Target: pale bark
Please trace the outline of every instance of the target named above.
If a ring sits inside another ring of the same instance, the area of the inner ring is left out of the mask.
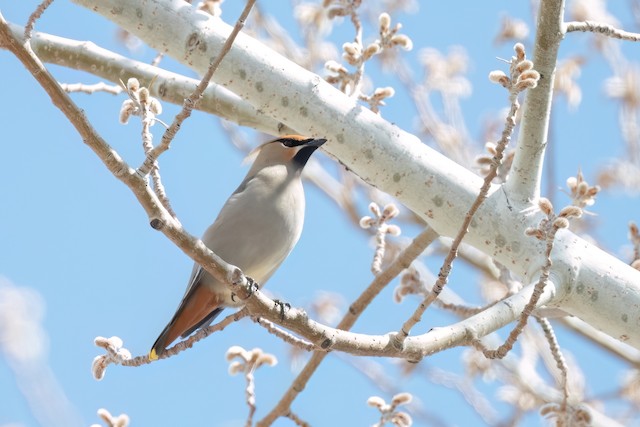
[[[328,137],[326,151],[370,184],[396,197],[426,221],[439,233],[446,236],[455,235],[481,184],[479,177],[421,143],[416,137],[394,126],[329,85],[316,75],[296,65],[250,37],[241,34],[214,77],[215,81],[241,97],[258,110],[302,134]],[[555,296],[547,303],[577,316],[613,337],[640,348],[640,337],[637,326],[640,322],[640,273],[568,231],[559,232],[552,256],[553,262],[551,281],[557,288],[547,290]],[[198,11],[181,1],[159,0],[132,3],[124,0],[93,1],[73,0],[111,20],[142,39],[151,46],[168,54],[199,72],[204,72],[225,41],[231,27],[220,20]],[[537,225],[542,216],[530,198],[536,198],[535,184],[538,179],[539,162],[528,178],[534,183],[521,190],[515,184],[509,193],[496,185],[475,217],[465,241],[493,257],[530,283],[536,280],[543,260],[544,244],[524,235],[525,228]],[[533,147],[541,150],[546,140],[546,125],[529,132],[521,138],[534,138]],[[502,313],[506,316],[499,323],[511,321],[518,313]],[[546,34],[550,43],[561,43],[558,35]],[[539,25],[538,31],[554,31],[555,26]],[[535,116],[548,113],[540,109]]]

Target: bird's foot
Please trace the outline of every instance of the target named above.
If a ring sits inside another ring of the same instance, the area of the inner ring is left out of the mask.
[[[248,285],[247,288],[250,296],[259,290],[259,285],[255,280],[248,276],[246,276],[247,281]]]
[[[280,307],[280,315],[282,322],[284,319],[285,311],[290,309],[292,307],[289,303],[281,301],[277,299],[275,300],[274,301],[274,307]]]
[[[259,285],[255,280],[248,276],[245,276],[247,282],[247,286],[246,288],[247,294],[246,298],[242,298],[243,300],[248,298],[252,296],[253,294],[259,290]],[[231,298],[232,302],[236,302],[237,294],[234,292],[231,293]]]

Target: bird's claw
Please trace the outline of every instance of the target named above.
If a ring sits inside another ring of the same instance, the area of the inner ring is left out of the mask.
[[[274,299],[274,307],[280,307],[280,313],[281,321],[285,320],[284,319],[285,311],[290,309],[291,305],[289,303],[281,301],[276,299],[275,301]]]
[[[259,290],[259,286],[257,282],[255,280],[248,276],[246,276],[247,282],[248,284],[247,289],[249,293],[249,295],[250,297],[253,293],[258,291]]]
[[[247,285],[246,289],[248,294],[246,298],[242,298],[244,299],[248,298],[252,295],[259,290],[259,285],[255,280],[248,276],[245,276],[245,277],[247,281]],[[236,298],[237,296],[235,292],[231,292],[231,300],[236,303]]]

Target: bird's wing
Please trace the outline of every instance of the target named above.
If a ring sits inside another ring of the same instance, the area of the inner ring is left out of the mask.
[[[292,191],[294,186],[283,183],[279,185],[280,191],[266,193],[263,187],[275,185],[265,183],[265,177],[261,175],[244,184],[230,197],[221,210],[214,224],[205,231],[202,240],[209,248],[227,262],[239,267],[246,274],[262,285],[280,265],[290,252],[300,236],[304,214],[304,199],[301,183],[297,183],[300,193]],[[205,273],[204,281],[212,286],[217,286],[210,282],[213,278]],[[219,284],[220,293],[227,288],[223,285]]]
[[[211,250],[227,262],[237,266],[261,285],[269,278],[287,256],[297,241],[301,231],[304,212],[304,195],[294,194],[284,181],[275,183],[277,187],[282,187],[282,191],[270,192],[264,191],[266,181],[274,177],[260,175],[250,180],[245,180],[227,201],[214,222],[204,233],[202,240]],[[211,321],[226,306],[235,306],[241,303],[234,300],[229,289],[196,264],[192,272],[187,289],[178,309],[172,319],[162,332],[151,350],[150,358],[161,354],[167,346],[179,336],[185,336]],[[265,203],[264,198],[268,198],[275,202]],[[287,210],[295,212],[292,216]]]

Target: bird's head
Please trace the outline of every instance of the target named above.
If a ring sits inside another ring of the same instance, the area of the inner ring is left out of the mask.
[[[261,168],[272,165],[279,164],[291,165],[300,171],[304,167],[310,157],[316,149],[326,142],[326,139],[309,138],[298,135],[286,135],[260,145],[249,154],[248,159],[254,159],[252,168]]]

